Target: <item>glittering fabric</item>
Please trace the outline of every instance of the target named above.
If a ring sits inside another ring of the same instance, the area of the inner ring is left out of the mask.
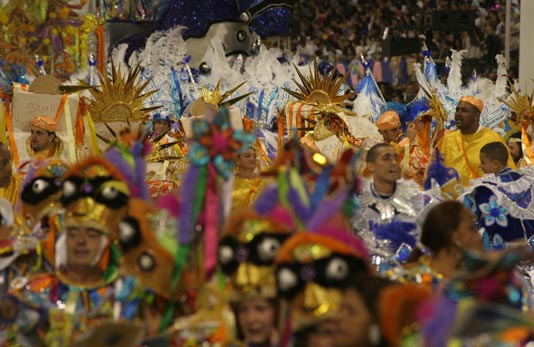
[[[262,37],[268,37],[286,33],[292,16],[292,6],[293,0],[278,1],[266,0],[205,0],[201,1],[189,0],[170,0],[166,11],[161,20],[153,31],[133,36],[122,42],[129,44],[125,56],[127,61],[134,51],[138,51],[144,48],[147,39],[153,32],[167,30],[179,26],[184,26],[183,36],[184,40],[194,37],[199,38],[205,36],[211,24],[222,22],[239,22],[240,15],[254,5],[260,4],[264,6],[254,6],[261,11],[251,20],[250,25],[255,32]]]
[[[287,33],[292,14],[291,8],[286,7],[280,7],[276,8],[270,8],[253,19],[250,24],[256,33],[262,37],[267,37],[279,35]]]
[[[183,38],[187,39],[191,37],[201,37],[205,35],[210,25],[217,22],[228,21],[238,21],[239,17],[239,11],[235,0],[206,0],[202,1],[180,0],[172,0],[167,8],[167,12],[158,26],[158,30],[166,30],[179,25],[187,27],[183,33]]]
[[[173,0],[168,7],[167,12],[157,30],[165,30],[180,25],[187,27],[183,34],[184,39],[191,37],[203,37],[211,24],[226,21],[239,21],[239,15],[260,1],[256,0],[243,0],[239,1],[231,0],[206,0],[202,1],[180,0]],[[252,20],[250,24],[257,33],[263,37],[271,36],[281,34],[286,32],[291,18],[291,11],[289,7],[277,7],[276,6],[267,9]],[[287,5],[287,1],[279,3]]]
[[[534,173],[531,169],[521,173],[517,171],[506,168],[495,174],[486,175],[477,180],[473,180],[469,188],[464,195],[464,204],[471,207],[479,226],[484,228],[487,241],[484,247],[499,249],[509,242],[520,240],[526,241],[534,235],[533,191]]]

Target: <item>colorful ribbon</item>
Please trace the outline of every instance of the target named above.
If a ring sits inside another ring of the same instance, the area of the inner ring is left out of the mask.
[[[67,94],[63,94],[62,100],[60,108],[64,108],[68,140],[67,143],[69,150],[69,158],[72,164],[77,161],[76,154],[76,143],[75,139],[73,126],[70,109],[69,105],[65,107],[65,102],[67,99]],[[56,113],[56,117],[58,117],[57,115]]]
[[[208,183],[206,191],[205,206],[205,212],[206,214],[204,230],[205,240],[205,265],[206,279],[210,277],[216,267],[217,261],[217,241],[218,219],[218,202],[216,184],[217,173],[211,162],[208,166],[209,170],[208,179]]]

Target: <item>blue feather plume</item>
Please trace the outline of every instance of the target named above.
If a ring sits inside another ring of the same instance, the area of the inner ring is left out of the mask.
[[[428,165],[427,171],[426,178],[424,182],[424,187],[426,190],[431,189],[432,185],[432,179],[434,179],[440,186],[444,184],[454,178],[460,179],[458,172],[453,168],[444,166],[444,160],[440,153],[437,147],[434,152],[433,158],[432,162]]]
[[[403,243],[407,244],[413,248],[416,246],[416,237],[412,233],[416,227],[415,223],[403,222],[396,220],[391,221],[393,222],[381,224],[376,224],[371,222],[371,229],[378,240],[386,240],[390,242],[390,250],[395,253]]]

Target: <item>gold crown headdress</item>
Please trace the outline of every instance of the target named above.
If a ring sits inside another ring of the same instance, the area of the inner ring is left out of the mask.
[[[154,90],[144,93],[144,90],[151,81],[151,79],[141,84],[137,81],[141,70],[139,66],[129,71],[126,77],[121,71],[120,66],[116,68],[112,61],[112,74],[111,79],[105,74],[99,76],[101,91],[95,88],[89,89],[93,97],[89,104],[92,119],[95,123],[99,122],[140,121],[146,119],[146,114],[160,107],[161,106],[148,107],[144,107],[144,101],[158,90]],[[87,83],[81,82],[85,85]]]
[[[167,149],[180,143],[181,137],[178,141],[165,142],[164,139],[171,129],[168,129],[156,137],[152,138],[148,138],[146,133],[143,133],[142,125],[141,123],[137,131],[133,130],[128,121],[128,126],[121,129],[119,134],[104,121],[104,124],[109,133],[110,137],[104,134],[96,133],[96,136],[108,145],[112,146],[118,143],[126,146],[127,147],[131,147],[132,143],[143,143],[147,138],[151,145],[150,149],[150,153],[146,155],[146,162],[161,162],[167,160],[177,160],[183,158],[178,156],[169,155],[165,153]]]
[[[429,104],[429,109],[416,117],[414,120],[417,128],[417,135],[419,144],[425,152],[430,153],[431,149],[441,137],[445,126],[445,123],[448,117],[443,104],[434,88],[429,83],[429,91],[422,86],[421,87],[425,93]],[[432,118],[437,121],[437,126],[432,133],[431,129]]]
[[[317,61],[314,61],[313,69],[310,65],[308,77],[304,76],[299,69],[295,65],[295,69],[300,79],[300,83],[294,79],[294,82],[300,91],[294,91],[284,88],[287,93],[298,99],[298,102],[288,103],[290,113],[297,111],[296,118],[300,118],[305,121],[304,126],[298,130],[308,130],[313,131],[313,138],[317,141],[328,137],[334,134],[342,139],[347,138],[351,144],[358,146],[359,143],[350,132],[348,125],[341,117],[331,117],[342,113],[346,115],[355,116],[356,114],[343,107],[344,101],[354,95],[351,92],[343,95],[338,95],[341,86],[345,80],[346,76],[336,76],[335,72],[321,74],[318,68]],[[302,107],[292,107],[296,104],[305,105],[312,108],[307,111],[301,111]],[[325,122],[329,123],[334,126],[328,126]]]
[[[193,102],[190,109],[190,112],[193,117],[204,115],[206,114],[206,109],[209,105],[213,106],[218,110],[224,105],[232,105],[240,101],[248,96],[253,93],[247,93],[237,97],[227,100],[228,96],[229,97],[242,86],[247,82],[243,82],[222,94],[220,90],[221,80],[219,80],[217,84],[213,90],[211,90],[206,86],[202,86],[201,97]]]
[[[423,89],[426,95],[429,102],[429,110],[417,118],[421,118],[430,117],[436,119],[439,125],[439,129],[443,129],[444,123],[447,119],[447,114],[441,101],[435,89],[431,85],[429,90]]]
[[[500,98],[499,100],[509,107],[512,111],[516,113],[518,118],[518,123],[521,124],[523,120],[531,120],[534,116],[534,104],[533,106],[534,88],[530,95],[526,93],[522,94],[516,89],[513,83],[509,82],[509,84],[511,91],[507,98]]]
[[[317,61],[315,61],[313,68],[310,65],[309,72],[309,76],[307,77],[302,74],[296,65],[294,67],[300,79],[300,83],[293,79],[300,91],[294,91],[284,88],[285,91],[299,100],[309,103],[322,104],[340,104],[353,95],[353,93],[338,95],[339,90],[347,76],[337,76],[333,71],[328,75],[326,71],[323,75],[319,71]]]

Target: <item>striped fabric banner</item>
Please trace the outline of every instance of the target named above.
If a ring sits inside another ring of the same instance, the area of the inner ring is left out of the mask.
[[[298,128],[304,128],[313,127],[313,124],[309,123],[307,119],[315,119],[315,114],[317,107],[300,101],[296,101],[287,103],[285,107],[286,121],[286,129],[289,131],[295,127]],[[307,132],[303,130],[298,132],[300,138]]]

